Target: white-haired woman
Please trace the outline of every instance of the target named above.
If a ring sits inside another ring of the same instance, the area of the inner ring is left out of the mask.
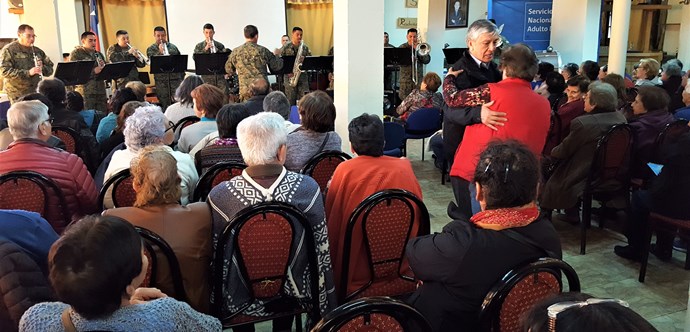
[[[310,177],[289,171],[283,165],[286,159],[287,134],[283,118],[276,113],[263,112],[242,120],[237,127],[237,140],[247,167],[242,174],[220,184],[212,189],[207,200],[212,208],[214,249],[219,236],[234,215],[245,207],[265,201],[280,201],[292,204],[304,213],[308,220],[315,238],[315,247],[319,265],[319,295],[321,314],[330,311],[336,304],[335,292],[331,267],[323,201],[318,184]],[[222,310],[227,311],[229,307],[238,306],[248,300],[247,295],[246,283],[242,281],[237,261],[233,258],[231,266],[225,265],[227,276],[224,297],[231,299]],[[296,262],[291,265],[291,275],[302,276],[308,267],[306,247],[302,246],[296,253]],[[304,294],[308,293],[309,284],[301,278],[290,279],[289,287],[292,294]],[[258,300],[246,311],[255,316],[269,316],[271,311],[264,310],[264,302]],[[274,320],[274,329],[289,328],[290,320]],[[225,258],[233,256],[233,243],[226,243]],[[297,234],[303,234],[302,230],[296,229]]]
[[[105,181],[118,172],[129,168],[131,160],[136,157],[141,149],[148,146],[159,145],[173,155],[177,162],[178,174],[181,180],[181,189],[182,191],[181,202],[184,206],[189,202],[194,189],[199,178],[192,158],[188,154],[172,150],[167,145],[171,140],[170,135],[166,135],[166,131],[168,121],[158,106],[145,106],[137,108],[135,112],[126,120],[124,132],[126,149],[117,151],[113,155],[112,159],[105,173],[104,180]],[[113,203],[108,193],[104,201],[105,208],[113,208]]]

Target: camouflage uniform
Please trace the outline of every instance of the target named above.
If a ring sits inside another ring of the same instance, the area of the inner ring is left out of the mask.
[[[214,75],[200,75],[205,83],[211,84],[216,86],[226,93],[228,89],[227,84],[225,77],[225,73],[222,73]],[[205,50],[206,42],[207,41],[203,41],[195,45],[194,54],[210,54],[212,50]],[[221,53],[230,51],[221,43],[214,40],[213,41],[216,49],[216,53]]]
[[[417,56],[417,83],[415,84],[412,79],[412,66],[401,66],[399,76],[399,83],[400,87],[399,92],[400,100],[404,100],[415,88],[419,88],[421,82],[424,75],[423,71],[424,69],[424,65],[429,63],[431,59],[430,54],[424,56]],[[408,43],[405,43],[399,46],[399,48],[405,48],[409,50],[411,47]]]
[[[306,73],[302,73],[295,87],[290,86],[289,79],[293,74],[284,75],[284,81],[285,93],[291,105],[296,105],[296,101],[309,91],[309,87],[308,78]],[[299,49],[299,45],[295,45],[291,42],[287,42],[281,50],[281,56],[296,56]],[[302,56],[310,56],[311,52],[306,44],[304,44]],[[298,59],[295,60],[297,63]]]
[[[172,100],[176,90],[184,78],[184,72],[180,73],[166,74],[154,74],[153,76],[155,81],[157,97],[162,109],[164,110],[173,103]],[[150,59],[154,56],[158,56],[163,55],[160,51],[158,43],[154,43],[147,48],[146,53],[147,57]],[[168,53],[171,55],[181,55],[179,50],[173,43],[167,43]],[[169,76],[169,82],[167,81]]]
[[[117,43],[109,47],[106,53],[107,54],[108,62],[113,63],[128,61],[135,61],[135,66],[131,70],[128,76],[121,78],[116,80],[116,85],[118,89],[125,87],[126,84],[131,81],[139,81],[139,74],[137,68],[142,68],[147,65],[143,62],[142,62],[135,56],[128,53],[129,47],[120,47]]]
[[[21,97],[25,95],[36,91],[40,79],[39,75],[30,76],[29,72],[31,68],[35,67],[34,54],[42,61],[42,74],[44,77],[53,74],[53,63],[39,47],[22,46],[17,40],[2,48],[0,52],[0,75],[3,79],[3,85],[11,103],[15,102]]]
[[[82,95],[84,99],[84,110],[96,110],[107,114],[107,97],[105,83],[103,80],[95,80],[96,73],[92,72],[90,79],[86,84],[76,86],[74,90]],[[84,60],[95,61],[94,68],[98,67],[98,61],[97,56],[101,61],[105,62],[105,58],[102,53],[94,50],[90,50],[78,45],[70,54],[69,61],[77,61]]]
[[[239,80],[239,93],[241,101],[246,101],[251,97],[249,87],[251,82],[255,79],[260,78],[267,79],[267,65],[273,71],[278,70],[282,67],[283,63],[282,59],[278,57],[266,48],[255,43],[251,42],[244,42],[246,43],[234,49],[225,65],[226,72],[231,73],[236,73]]]

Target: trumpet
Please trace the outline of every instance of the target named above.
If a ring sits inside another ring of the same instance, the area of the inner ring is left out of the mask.
[[[31,45],[33,58],[35,67],[39,67],[41,68],[41,72],[37,75],[39,75],[39,79],[41,80],[43,79],[42,70],[42,63],[40,59],[38,57],[35,51],[34,45],[33,44]]]
[[[169,55],[168,46],[167,47],[167,42],[163,42],[164,50],[163,55]]]
[[[411,47],[412,65],[412,79],[415,84],[417,84],[418,69],[417,68],[417,58],[420,57],[425,56],[429,54],[431,50],[431,46],[428,43],[422,42],[415,47]]]
[[[215,43],[214,43],[212,38],[210,38],[206,40],[206,42],[210,47],[210,53],[216,53],[217,49],[216,51]]]
[[[135,56],[139,61],[143,62],[148,65],[149,64],[149,60],[142,52],[137,49],[136,52]],[[127,45],[129,47],[128,51],[129,50],[133,48],[128,42]]]

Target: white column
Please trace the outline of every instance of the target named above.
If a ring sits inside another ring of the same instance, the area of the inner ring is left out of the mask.
[[[57,1],[56,3],[58,19],[60,39],[61,39],[61,48],[65,54],[72,51],[74,47],[80,45],[80,34],[85,31],[80,31],[78,23],[83,20],[83,17],[78,18],[75,2],[71,1]]]
[[[623,76],[625,75],[625,68],[627,53],[628,37],[631,9],[631,2],[628,0],[614,0],[612,14],[612,23],[608,59],[608,73],[616,73]]]
[[[343,145],[343,151],[350,152],[347,126],[352,119],[364,113],[376,114],[382,117],[383,107],[383,50],[382,46],[384,19],[384,1],[352,0],[342,1],[334,1],[333,9],[334,13],[334,99],[337,112],[336,123],[336,130],[342,139]]]
[[[22,24],[28,24],[32,26],[37,37],[35,43],[36,46],[42,49],[51,60],[56,64],[62,60],[62,52],[59,20],[58,22],[57,7],[55,0],[34,0],[30,1],[24,1],[24,14],[19,17]]]
[[[420,0],[418,3],[418,30],[424,42],[428,43],[431,47],[431,62],[425,66],[425,73],[433,71],[442,76],[444,55],[442,49],[445,42],[444,38],[446,31],[445,25],[446,1]]]
[[[690,62],[690,43],[686,42],[690,40],[690,5],[683,5],[680,22],[681,22],[680,28],[678,48],[678,58],[687,66],[683,69],[688,69],[687,67]]]
[[[601,0],[553,0],[551,43],[555,50],[560,51],[563,62],[567,63],[571,62],[579,64],[586,60],[597,60],[599,45],[599,30],[600,22]]]

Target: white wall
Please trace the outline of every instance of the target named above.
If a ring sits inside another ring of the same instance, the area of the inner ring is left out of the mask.
[[[9,5],[8,1],[0,1],[0,38],[17,38],[17,28],[20,24],[20,15],[8,13]]]
[[[408,17],[417,18],[418,12],[418,8],[405,8],[405,0],[384,0],[384,31],[389,33],[390,43],[396,47],[406,42],[406,32],[407,28],[403,29],[397,29],[397,17]]]
[[[64,0],[56,1],[58,20],[60,27],[59,31],[61,44],[60,45],[63,53],[68,53],[72,51],[74,47],[80,45],[80,36],[83,31],[80,31],[78,23],[79,21],[83,21],[83,18],[79,19],[77,15],[76,5],[74,1]],[[53,59],[54,62],[58,62],[62,61],[62,56],[58,59]]]
[[[585,60],[595,60],[598,58],[599,40],[599,24],[601,5],[601,0],[553,0],[552,22],[551,43],[555,50],[560,51],[563,63],[573,62],[578,64]]]
[[[686,41],[690,41],[690,5],[684,5],[681,11],[680,23],[681,22],[679,34],[679,40]],[[685,64],[684,69],[688,69],[688,64],[690,64],[690,43],[684,42],[679,44],[678,58]]]
[[[216,34],[214,39],[222,43],[228,48],[233,49],[244,43],[243,28],[250,24],[257,26],[259,33],[259,44],[266,47],[270,50],[280,46],[280,37],[286,33],[286,24],[285,1],[279,0],[233,1],[231,8],[226,0],[203,0],[199,1],[181,0],[166,0],[168,30],[170,40],[180,48],[183,54],[188,54],[189,68],[194,68],[194,63],[191,54],[195,45],[204,40],[203,27],[205,23],[213,23]]]
[[[61,26],[58,21],[57,8],[57,4],[58,0],[32,0],[30,1],[24,1],[24,14],[19,16],[21,23],[30,24],[34,29],[35,33],[38,37],[36,38],[35,45],[43,50],[50,59],[55,63],[62,61],[61,37],[59,33]],[[69,24],[69,21],[63,24]],[[15,37],[16,35],[16,26],[15,28]]]

